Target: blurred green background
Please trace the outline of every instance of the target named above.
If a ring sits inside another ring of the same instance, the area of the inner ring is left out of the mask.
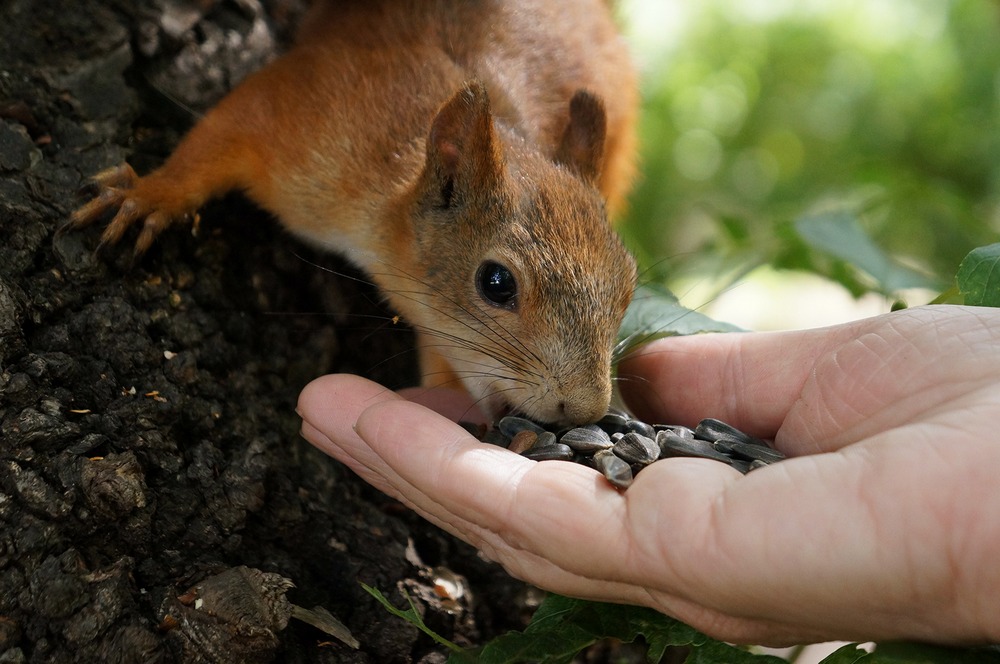
[[[949,286],[962,258],[974,247],[996,242],[1000,225],[1000,2],[983,0],[625,0],[618,7],[642,73],[641,172],[621,231],[646,271],[643,279],[665,283],[681,296],[694,291],[693,308],[711,302],[746,275],[759,282],[811,271],[834,281],[846,295],[880,292],[885,306],[902,292],[916,305]],[[888,256],[895,272],[888,277],[877,267],[866,271],[851,258],[876,249],[855,244],[862,230]],[[907,286],[928,286],[927,296],[903,290]]]

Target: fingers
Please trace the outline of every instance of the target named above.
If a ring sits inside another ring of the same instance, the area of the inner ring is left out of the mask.
[[[480,424],[488,424],[488,419],[478,408],[475,401],[463,390],[440,387],[432,388],[418,387],[400,389],[398,394],[411,402],[418,403],[442,415],[448,419],[457,422],[465,421]]]
[[[956,446],[939,440],[941,427],[923,427],[911,417],[899,431],[884,431],[839,452],[793,459],[741,476],[725,465],[698,459],[666,459],[645,468],[626,493],[615,491],[594,471],[575,464],[531,461],[504,450],[479,443],[447,419],[357,377],[323,378],[308,387],[300,400],[304,436],[344,461],[375,486],[405,502],[433,522],[478,547],[514,575],[551,590],[579,597],[651,605],[722,639],[776,643],[833,638],[982,638],[949,625],[987,581],[983,564],[957,564],[955,555],[980,562],[994,546],[969,544],[982,538],[986,502],[975,487],[988,486],[994,453],[987,430],[969,431]],[[672,395],[675,414],[721,402],[712,411],[746,428],[747,422],[781,427],[798,411],[822,420],[822,412],[809,410],[838,379],[824,383],[824,376],[868,374],[867,387],[877,386],[888,367],[906,367],[892,382],[916,383],[929,369],[917,363],[927,316],[957,314],[937,311],[894,316],[891,323],[861,323],[824,331],[671,340],[668,363],[654,352],[634,359],[634,369],[665,388],[686,375],[692,381]],[[995,379],[990,392],[978,377],[949,407],[969,418],[995,409]],[[984,336],[978,365],[995,356],[995,346]],[[951,334],[970,344],[967,318]],[[702,380],[695,374],[707,367],[716,380]],[[443,393],[424,392],[427,403],[433,404]],[[860,391],[862,405],[874,401],[873,393]],[[727,375],[722,358],[740,367]],[[894,334],[911,338],[910,346],[901,346]],[[943,477],[940,472],[944,461],[954,467]],[[945,417],[938,406],[928,417]],[[721,390],[718,378],[733,377]],[[967,579],[956,585],[956,570]],[[957,487],[941,483],[958,477]],[[949,548],[948,538],[963,545]]]
[[[477,442],[455,424],[372,383],[353,376],[330,376],[312,383],[303,393],[299,405],[306,437],[356,470],[368,482],[405,502],[434,523],[476,546],[514,575],[551,590],[575,596],[653,606],[723,639],[776,643],[838,636],[862,640],[932,634],[933,623],[946,617],[953,572],[945,547],[923,546],[942,532],[959,531],[958,507],[974,502],[947,490],[924,491],[934,483],[935,467],[922,461],[934,455],[933,440],[918,448],[881,444],[786,461],[742,476],[724,465],[701,459],[666,459],[644,469],[627,492],[614,491],[596,472],[572,463],[530,461],[508,451]],[[924,515],[949,515],[950,528]],[[961,474],[968,477],[978,466],[972,462]]]
[[[935,306],[917,308],[828,328],[790,332],[712,335],[662,339],[633,355],[619,367],[621,392],[642,418],[691,424],[705,417],[716,417],[757,436],[776,439],[777,446],[789,455],[834,451],[905,424],[917,422],[985,382],[993,381],[1000,368],[995,351],[1000,316],[971,308]]]
[[[531,461],[507,451],[479,443],[454,424],[417,405],[400,400],[359,379],[344,376],[318,384],[328,390],[320,408],[311,405],[310,386],[300,400],[300,411],[311,425],[325,414],[340,419],[318,424],[326,438],[319,443],[380,488],[401,499],[429,519],[475,545],[516,575],[557,591],[599,599],[650,603],[645,587],[661,580],[664,562],[661,544],[654,535],[662,529],[683,542],[677,548],[698,547],[704,540],[708,506],[740,474],[718,463],[687,459],[670,462],[675,471],[664,480],[642,473],[628,492],[619,493],[595,471],[575,464]],[[675,498],[664,506],[663,486],[669,485]],[[636,538],[633,533],[645,533],[648,537]],[[356,427],[345,424],[356,417]]]
[[[821,493],[827,487],[805,463],[805,475],[757,471],[745,478],[722,464],[692,459],[664,460],[646,469],[626,493],[615,491],[596,472],[575,464],[530,461],[508,451],[478,443],[452,422],[357,377],[338,376],[311,383],[300,399],[299,409],[305,419],[303,434],[357,471],[365,480],[406,503],[432,522],[473,544],[516,576],[556,592],[592,599],[642,604],[663,610],[723,638],[782,642],[821,632],[822,621],[787,628],[780,617],[791,599],[806,591],[810,601],[833,594],[822,575],[824,552],[836,550],[825,536],[844,527],[833,514],[838,508]],[[787,504],[807,505],[801,518],[782,516],[769,521],[759,515],[778,514]],[[811,541],[810,547],[786,552],[784,531]],[[840,533],[837,537],[849,547],[849,537]],[[819,528],[810,540],[809,524]]]
[[[372,383],[353,376],[329,376],[310,383],[299,398],[299,411],[303,418],[303,436],[348,465],[368,481],[409,504],[429,518],[497,557],[513,562],[510,552],[523,551],[555,561],[556,566],[580,574],[603,566],[609,571],[600,577],[608,581],[623,575],[616,568],[602,564],[606,559],[626,556],[624,498],[594,471],[575,464],[534,462],[502,449],[480,443],[455,424]],[[574,551],[578,542],[593,535],[594,525],[605,523],[610,530],[586,556]]]
[[[401,400],[399,396],[386,388],[358,377],[349,375],[328,375],[314,380],[304,388],[299,397],[297,411],[302,418],[301,435],[324,452],[344,463],[367,481],[387,493],[398,495],[379,473],[372,470],[383,465],[373,451],[356,434],[353,427],[360,413],[373,404],[385,400]]]
[[[737,334],[714,334],[667,338],[651,343],[623,361],[619,368],[619,386],[626,400],[639,416],[651,421],[677,423],[691,426],[706,417],[716,417],[759,437],[772,438],[799,396],[819,354],[832,344],[852,334],[847,329],[794,332]]]

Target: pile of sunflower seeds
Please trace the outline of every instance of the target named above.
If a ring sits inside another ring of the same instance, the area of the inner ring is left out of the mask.
[[[522,417],[506,416],[490,431],[472,431],[484,442],[502,446],[533,460],[562,460],[576,462],[597,469],[614,487],[627,489],[639,471],[658,460],[673,457],[694,457],[715,460],[729,465],[744,474],[750,471],[784,459],[784,455],[766,443],[716,419],[704,419],[693,429],[678,425],[650,424],[633,418],[623,411],[612,409],[595,424],[555,430]]]

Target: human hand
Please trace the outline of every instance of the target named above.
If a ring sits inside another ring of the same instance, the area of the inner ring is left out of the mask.
[[[651,344],[621,366],[623,393],[644,420],[688,424],[710,415],[774,442],[790,459],[744,475],[716,461],[681,458],[661,460],[644,469],[625,493],[613,489],[596,471],[571,463],[533,461],[476,441],[452,421],[355,376],[325,376],[306,387],[299,400],[303,436],[380,488],[499,562],[514,576],[565,595],[654,607],[721,639],[745,643],[799,643],[831,639],[872,640],[903,638],[953,642],[1000,642],[1000,565],[1000,497],[995,478],[1000,471],[1000,310],[929,306],[813,331],[670,338]],[[417,394],[430,405],[460,413],[471,404],[457,395],[435,391]]]

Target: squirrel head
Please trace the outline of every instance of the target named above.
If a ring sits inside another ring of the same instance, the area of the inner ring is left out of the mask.
[[[611,393],[610,363],[613,345],[636,280],[635,262],[608,223],[603,200],[596,187],[604,148],[606,117],[601,101],[586,91],[577,92],[568,105],[568,122],[553,155],[548,156],[494,121],[485,87],[470,82],[441,107],[433,121],[427,142],[425,162],[409,212],[417,272],[409,298],[420,305],[407,307],[409,317],[490,416],[513,410],[541,421],[566,424],[596,421],[608,410]]]

